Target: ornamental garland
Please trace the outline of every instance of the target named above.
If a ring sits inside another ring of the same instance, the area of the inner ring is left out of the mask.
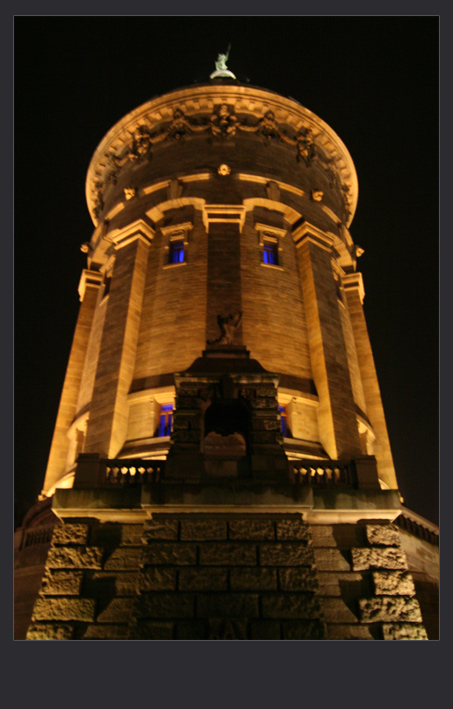
[[[237,131],[257,134],[267,146],[273,141],[283,142],[295,148],[295,159],[308,167],[316,163],[326,172],[330,186],[339,189],[342,194],[348,216],[352,213],[348,187],[342,184],[335,166],[335,161],[324,156],[316,143],[312,132],[309,128],[292,135],[276,122],[274,111],[269,110],[255,123],[249,123],[234,114],[234,107],[224,103],[216,107],[209,118],[193,120],[185,115],[182,109],[175,108],[171,119],[164,127],[157,130],[152,125],[141,125],[136,128],[129,144],[118,153],[112,151],[105,154],[108,170],[103,181],[99,179],[94,182],[95,202],[94,215],[98,219],[104,207],[103,194],[109,183],[116,184],[119,174],[127,163],[142,161],[152,159],[152,150],[154,146],[165,141],[182,142],[188,137],[197,133],[206,133],[217,139],[224,139],[236,135]]]

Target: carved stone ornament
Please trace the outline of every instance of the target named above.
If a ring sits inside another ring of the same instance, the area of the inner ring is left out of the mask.
[[[218,314],[217,319],[221,334],[217,339],[208,342],[209,345],[224,344],[233,344],[234,340],[235,334],[241,322],[242,316],[242,312],[237,312],[224,317]]]
[[[217,108],[215,109],[210,118],[211,124],[211,131],[214,136],[221,136],[225,137],[229,135],[235,135],[237,127],[238,119],[230,109],[227,104],[222,104]]]
[[[134,188],[124,188],[124,193],[126,200],[130,200],[134,198],[137,194],[137,190]]]
[[[317,202],[321,202],[323,198],[323,191],[319,190],[312,190],[311,193],[311,198],[312,200]]]
[[[280,199],[280,190],[277,183],[275,181],[271,181],[267,183],[266,188],[266,192],[268,199],[275,201],[279,201]]]
[[[182,195],[183,187],[181,183],[178,179],[175,179],[170,182],[168,189],[168,200],[178,199]]]
[[[226,164],[224,163],[220,165],[218,169],[218,174],[222,176],[226,176],[230,174],[231,172],[231,168]]]
[[[354,166],[350,157],[340,140],[322,120],[314,117],[302,107],[281,97],[270,99],[264,90],[251,89],[245,94],[233,86],[212,86],[212,96],[207,88],[177,91],[178,98],[171,94],[145,104],[139,116],[132,114],[126,116],[106,136],[91,163],[87,180],[87,195],[89,207],[94,219],[98,220],[104,208],[105,190],[108,185],[117,183],[119,173],[134,162],[152,159],[154,146],[165,141],[180,142],[198,134],[210,135],[215,139],[222,140],[235,137],[240,132],[257,135],[268,145],[275,141],[294,147],[295,159],[307,167],[316,165],[324,171],[331,187],[341,190],[347,214],[353,214],[357,197],[357,184]],[[199,101],[198,108],[194,109],[194,101]]]
[[[365,250],[361,247],[357,245],[355,247],[355,254],[356,258],[359,258],[364,254]]]

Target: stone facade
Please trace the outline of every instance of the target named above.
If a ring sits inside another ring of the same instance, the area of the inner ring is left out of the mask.
[[[329,126],[294,100],[219,77],[208,84],[172,92],[135,109],[109,131],[94,154],[87,175],[87,202],[95,227],[90,243],[82,245],[88,261],[79,286],[81,304],[43,489],[58,517],[27,639],[239,639],[243,640],[362,639],[426,639],[425,616],[434,638],[432,573],[419,568],[424,551],[401,543],[406,531],[392,524],[402,513],[377,378],[362,307],[364,289],[357,267],[358,251],[349,232],[358,196],[357,174],[347,149]]]
[[[401,551],[397,526],[387,524],[355,524],[314,525],[303,522],[300,515],[218,514],[163,514],[141,524],[130,524],[68,521],[55,529],[45,574],[28,633],[28,639],[247,639],[255,640],[352,639],[427,639],[405,555]]]

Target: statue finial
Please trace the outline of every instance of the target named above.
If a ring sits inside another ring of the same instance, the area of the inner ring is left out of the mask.
[[[235,75],[230,71],[228,69],[226,63],[228,59],[231,46],[229,43],[227,51],[225,54],[219,52],[215,65],[216,69],[210,76],[211,79],[218,78],[231,78],[236,79]]]

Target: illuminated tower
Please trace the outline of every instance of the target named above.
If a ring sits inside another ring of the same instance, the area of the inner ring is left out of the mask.
[[[377,378],[363,312],[364,286],[356,265],[361,252],[349,233],[359,193],[353,161],[341,140],[327,124],[294,100],[237,82],[220,56],[210,82],[160,96],[129,113],[107,133],[91,159],[86,182],[87,203],[96,229],[83,247],[88,259],[78,287],[81,303],[42,493],[52,499],[58,520],[28,638],[426,638],[419,605],[395,520],[403,518]]]

